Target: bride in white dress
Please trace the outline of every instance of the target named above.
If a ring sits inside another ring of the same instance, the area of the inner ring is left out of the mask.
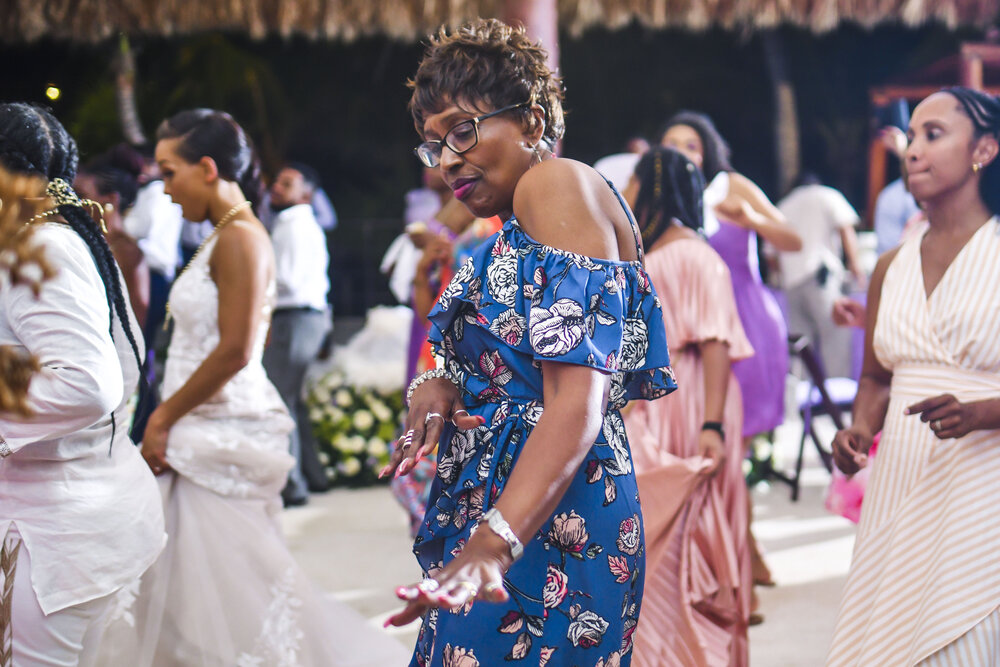
[[[243,192],[256,190],[253,150],[243,131],[228,114],[204,109],[179,113],[160,125],[156,155],[167,191],[189,220],[210,219],[216,227],[172,287],[167,315],[175,320],[163,387],[164,400],[150,417],[143,441],[142,454],[161,481],[169,540],[162,556],[142,579],[134,610],[134,628],[121,623],[109,631],[104,665],[172,667],[264,667],[391,666],[405,664],[410,653],[346,606],[322,596],[307,579],[287,549],[276,520],[281,507],[280,492],[294,459],[288,452],[288,433],[294,424],[260,364],[275,296],[274,258],[267,232],[254,216]]]

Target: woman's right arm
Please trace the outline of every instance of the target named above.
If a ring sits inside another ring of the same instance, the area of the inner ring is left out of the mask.
[[[44,236],[46,258],[57,270],[56,275],[43,284],[37,299],[26,286],[7,287],[0,297],[0,307],[12,333],[39,362],[40,370],[31,378],[26,401],[34,416],[27,418],[0,413],[0,456],[6,456],[31,443],[59,438],[92,425],[113,411],[122,400],[124,388],[117,351],[108,330],[109,312],[104,287],[96,271],[93,259],[79,241],[66,237],[73,232],[43,229],[36,234],[36,243]]]
[[[883,367],[874,354],[873,341],[881,295],[886,270],[899,250],[895,249],[882,255],[877,264],[872,276],[867,299],[864,357],[862,373],[854,403],[853,418],[851,426],[836,433],[833,444],[833,453],[838,467],[846,474],[854,474],[864,465],[875,434],[882,429],[888,406],[892,373]]]
[[[168,468],[165,458],[167,437],[170,429],[180,418],[218,393],[252,358],[257,331],[261,321],[272,264],[268,259],[272,252],[269,240],[261,230],[254,229],[246,223],[235,222],[220,232],[210,262],[212,277],[218,288],[218,311],[219,343],[179,389],[151,413],[143,440],[143,455],[155,472]]]

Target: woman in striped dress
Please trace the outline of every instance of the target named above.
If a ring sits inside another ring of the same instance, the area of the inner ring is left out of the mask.
[[[997,163],[1000,99],[966,88],[951,88],[928,97],[913,111],[906,160],[911,191],[927,212],[929,228],[881,257],[871,281],[864,366],[851,427],[836,434],[834,451],[838,467],[849,475],[865,465],[874,432],[883,431],[878,456],[874,463],[828,665],[958,665],[975,666],[1000,664],[1000,416],[1000,273],[1000,167]]]

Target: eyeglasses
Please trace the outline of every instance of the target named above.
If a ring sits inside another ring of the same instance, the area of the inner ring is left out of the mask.
[[[487,119],[502,113],[530,105],[530,102],[524,102],[499,109],[473,118],[455,125],[447,132],[442,140],[425,141],[415,148],[414,153],[426,167],[437,167],[440,163],[443,146],[447,147],[456,154],[463,154],[476,146],[479,140],[478,129],[479,123]]]

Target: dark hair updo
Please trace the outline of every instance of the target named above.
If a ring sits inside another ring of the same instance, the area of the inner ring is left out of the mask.
[[[943,89],[958,100],[964,112],[972,121],[976,139],[988,134],[1000,141],[1000,98],[969,88],[957,86]],[[979,193],[988,209],[995,215],[1000,215],[1000,155],[985,166],[980,171]]]
[[[58,178],[72,184],[76,175],[79,160],[76,142],[54,116],[42,108],[22,103],[0,104],[0,163],[8,170],[15,173],[40,176],[50,182]],[[96,223],[87,210],[78,205],[63,204],[58,207],[58,212],[66,222],[84,241],[93,257],[105,290],[109,309],[109,333],[114,339],[114,315],[117,314],[138,366],[142,368],[142,359],[130,325],[129,308],[123,295],[118,267],[107,242]],[[114,438],[115,421],[112,413],[112,442]]]
[[[703,148],[702,169],[706,182],[710,182],[719,172],[728,172],[733,171],[730,161],[730,148],[717,129],[710,117],[703,113],[687,110],[683,110],[673,115],[664,125],[659,134],[659,143],[662,143],[663,138],[667,131],[674,126],[683,125],[690,127],[699,135]]]
[[[249,201],[256,209],[262,194],[259,160],[251,140],[239,124],[227,113],[211,109],[200,108],[180,112],[163,121],[156,132],[156,140],[180,139],[176,151],[180,157],[190,163],[196,163],[203,157],[210,157],[215,163],[221,178],[238,184]]]
[[[703,194],[705,187],[704,177],[694,163],[674,149],[657,146],[650,149],[640,160],[635,169],[635,175],[639,183],[634,212],[645,248],[650,248],[675,220],[700,233],[703,226]]]
[[[413,91],[409,106],[418,134],[423,135],[424,122],[429,115],[443,111],[450,104],[484,104],[495,109],[527,102],[537,105],[543,110],[545,127],[542,139],[552,148],[564,133],[563,92],[561,81],[547,66],[547,51],[527,37],[523,28],[515,28],[495,19],[478,19],[461,27],[449,34],[444,27],[429,38],[427,49],[415,75],[407,84]],[[532,117],[528,107],[514,111],[525,121]]]

